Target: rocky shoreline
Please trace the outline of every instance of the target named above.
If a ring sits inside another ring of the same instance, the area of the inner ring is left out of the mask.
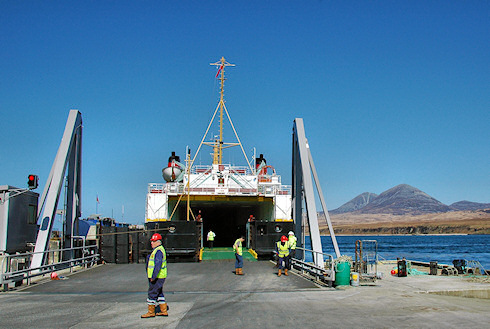
[[[441,224],[435,223],[419,225],[413,224],[413,223],[405,225],[387,223],[372,224],[346,225],[334,225],[334,230],[336,234],[343,235],[411,235],[444,234],[490,234],[490,226],[474,225],[467,225],[459,223],[449,224]],[[328,227],[321,226],[320,230],[320,234],[325,235],[329,235]]]
[[[400,216],[385,214],[357,214],[349,213],[338,215],[332,215],[331,218],[335,233],[341,235],[398,235],[451,234],[490,234],[490,212],[486,210],[478,211],[466,211],[431,214],[412,216],[408,215]],[[323,235],[329,235],[328,227],[325,221],[320,218],[320,233]]]

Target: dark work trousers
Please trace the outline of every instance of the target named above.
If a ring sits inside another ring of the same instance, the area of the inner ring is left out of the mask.
[[[213,245],[214,241],[210,240],[208,240],[208,244],[210,249],[214,248],[213,247]]]
[[[236,258],[235,267],[236,268],[242,268],[243,266],[243,256],[242,256],[237,253],[235,253]]]
[[[165,298],[162,290],[165,279],[156,279],[156,282],[154,283],[151,282],[151,279],[148,279],[149,282],[148,295],[147,301],[148,305],[157,305],[165,303]]]
[[[289,269],[289,256],[284,256],[286,257],[279,257],[279,269]]]

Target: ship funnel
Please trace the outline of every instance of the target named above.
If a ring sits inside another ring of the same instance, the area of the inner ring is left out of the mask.
[[[175,151],[172,151],[171,155],[168,160],[168,165],[169,167],[174,166],[176,166],[175,161],[178,162],[180,162],[180,156],[177,156],[175,153]]]
[[[258,169],[262,164],[263,161],[264,165],[267,163],[265,158],[264,158],[263,154],[259,154],[261,155],[257,158],[256,159],[256,167],[254,168]]]

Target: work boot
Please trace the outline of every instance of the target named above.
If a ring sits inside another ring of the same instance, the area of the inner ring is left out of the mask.
[[[237,274],[239,275],[243,275],[243,272],[242,268],[237,268]]]
[[[159,304],[160,310],[160,312],[158,312],[157,311],[156,316],[168,316],[168,314],[167,309],[168,311],[167,303],[162,303],[164,304]]]
[[[282,275],[282,271],[280,268],[278,271],[278,276],[281,276]]]
[[[288,276],[288,270],[287,267],[284,271],[286,276]]]
[[[148,305],[148,312],[146,314],[142,315],[141,314],[141,318],[144,318],[155,317],[155,305]]]

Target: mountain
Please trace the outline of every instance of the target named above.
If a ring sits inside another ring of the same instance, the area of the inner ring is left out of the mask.
[[[368,204],[359,210],[360,213],[372,214],[375,213],[387,213],[397,215],[411,214],[415,215],[427,213],[431,213],[446,212],[451,210],[451,208],[420,190],[407,184],[401,184],[382,193]]]
[[[490,234],[490,204],[465,201],[456,202],[449,206],[442,203],[420,190],[407,184],[401,184],[386,191],[377,196],[371,193],[363,193],[340,207],[332,211],[331,221],[335,227],[335,232],[348,235],[379,234]],[[326,222],[320,221],[324,225],[320,227],[321,234],[330,234]],[[325,218],[324,214],[319,214],[319,218]]]
[[[455,209],[456,210],[463,210],[461,211],[469,210],[473,211],[476,210],[489,209],[490,207],[490,203],[480,203],[472,202],[464,200],[465,201],[462,201],[456,202],[450,205],[450,207]]]
[[[340,214],[355,211],[360,209],[364,207],[379,195],[372,193],[368,192],[364,192],[348,202],[344,204],[338,208],[331,211],[329,212],[332,214]]]
[[[351,213],[354,214],[371,214],[406,215],[418,215],[434,213],[442,213],[452,211],[473,211],[477,210],[490,209],[490,203],[479,203],[467,201],[462,201],[454,203],[449,206],[444,204],[422,191],[414,187],[407,184],[400,184],[378,195],[368,192],[363,193],[336,209],[329,212],[333,215],[338,215]]]

